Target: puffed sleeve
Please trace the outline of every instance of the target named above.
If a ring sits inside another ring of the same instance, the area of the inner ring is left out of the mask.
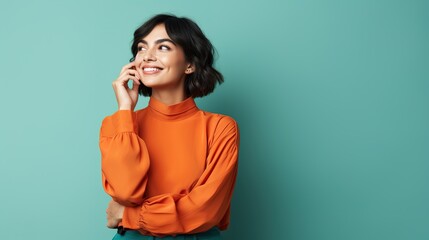
[[[224,117],[219,122],[215,130],[215,134],[209,145],[209,151],[207,157],[207,165],[204,171],[197,181],[193,188],[186,194],[165,194],[151,197],[145,200],[141,206],[132,208],[125,208],[122,224],[126,227],[161,236],[163,235],[189,233],[203,232],[217,225],[224,219],[229,217],[229,207],[237,174],[238,166],[239,131],[236,123],[231,117]]]
[[[145,142],[136,134],[136,113],[130,110],[119,110],[112,115],[105,118],[102,122],[100,132],[99,145],[101,154],[102,181],[104,190],[117,202],[125,206],[134,206],[142,204],[147,181],[147,174],[149,167],[149,157]]]

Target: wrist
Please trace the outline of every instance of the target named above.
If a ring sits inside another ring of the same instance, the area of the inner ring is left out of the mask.
[[[120,106],[119,105],[118,110],[132,110],[134,109],[130,106]]]

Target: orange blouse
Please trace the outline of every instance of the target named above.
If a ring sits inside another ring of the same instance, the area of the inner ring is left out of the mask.
[[[149,102],[148,107],[134,112],[130,110],[120,110],[104,119],[101,126],[99,147],[101,151],[102,179],[104,190],[116,201],[125,206],[122,222],[122,227],[138,230],[143,233],[158,236],[202,232],[216,226],[223,230],[228,227],[230,215],[230,203],[237,174],[238,162],[239,132],[236,122],[230,117],[203,111],[197,108],[192,97],[177,104],[168,106],[152,97]]]

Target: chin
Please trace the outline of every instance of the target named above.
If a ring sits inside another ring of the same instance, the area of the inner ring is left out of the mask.
[[[158,84],[154,81],[149,81],[151,80],[147,81],[141,80],[141,81],[143,84],[144,85],[147,87],[152,88],[157,86]]]

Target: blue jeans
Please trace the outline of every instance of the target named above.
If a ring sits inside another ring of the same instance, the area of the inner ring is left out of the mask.
[[[189,240],[193,239],[200,240],[219,240],[221,239],[220,230],[216,227],[213,228],[205,232],[193,234],[180,234],[173,237],[173,236],[158,237],[143,235],[138,232],[139,231],[131,230],[127,230],[124,235],[116,234],[112,240],[153,240],[157,239],[162,240],[171,240],[175,239],[182,240],[189,239]]]

